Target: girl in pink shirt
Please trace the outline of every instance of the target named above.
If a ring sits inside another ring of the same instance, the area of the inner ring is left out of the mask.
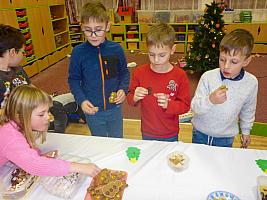
[[[10,161],[30,174],[40,176],[63,176],[69,173],[76,172],[88,175],[94,177],[101,169],[93,163],[84,164],[55,159],[40,155],[35,142],[37,138],[41,138],[43,143],[45,140],[45,133],[47,130],[49,123],[49,106],[51,103],[51,99],[49,95],[41,90],[35,87],[27,85],[22,85],[13,89],[4,108],[3,112],[0,117],[0,166]]]

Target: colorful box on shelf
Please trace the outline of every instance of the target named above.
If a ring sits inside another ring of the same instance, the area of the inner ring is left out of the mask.
[[[129,42],[128,44],[127,42],[128,48],[128,49],[133,50],[137,50],[138,48],[138,43],[134,42]]]
[[[26,10],[24,9],[22,10],[16,10],[16,15],[19,16],[25,16],[26,14]]]
[[[116,42],[119,42],[123,41],[123,38],[119,36],[116,37],[115,36],[113,40]]]
[[[27,16],[18,16],[17,18],[18,22],[28,21],[27,20]]]
[[[134,8],[133,7],[123,6],[119,6],[118,10],[118,14],[121,16],[132,16],[134,12]]]
[[[137,10],[138,20],[139,23],[153,23],[154,21],[154,11],[142,10]]]

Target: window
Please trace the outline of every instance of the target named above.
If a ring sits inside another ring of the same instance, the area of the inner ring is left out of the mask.
[[[141,0],[141,10],[197,10],[198,8],[198,4],[199,0],[160,0]]]
[[[247,1],[241,0],[230,0],[230,2],[229,3],[231,8],[238,9],[267,9],[267,0],[245,0]]]

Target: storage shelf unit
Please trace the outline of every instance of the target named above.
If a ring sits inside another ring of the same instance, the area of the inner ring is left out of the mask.
[[[26,39],[25,47],[26,55],[22,64],[27,74],[31,77],[57,62],[71,52],[71,46],[69,37],[68,22],[66,14],[64,0],[1,0],[0,7],[0,23],[7,24],[20,29]]]
[[[126,50],[140,50],[145,51],[147,50],[146,43],[146,39],[147,33],[152,25],[153,24],[145,24],[134,23],[130,24],[115,24],[111,25],[110,34],[110,38],[114,41],[120,43],[122,47]],[[197,29],[198,24],[194,23],[186,24],[188,23],[172,23],[174,24],[169,24],[174,28],[176,37],[175,43],[176,45],[176,51],[179,52],[186,52],[189,44],[192,40],[193,35]]]
[[[63,4],[61,5],[51,5],[50,8],[50,13],[51,19],[54,35],[54,37],[56,48],[57,49],[61,47],[63,47],[67,44],[70,43],[69,34],[68,23],[66,14],[65,5]]]
[[[146,43],[146,39],[147,33],[153,24],[151,23],[133,23],[131,24],[112,24],[110,30],[108,34],[108,38],[116,42],[120,43],[124,50],[136,50],[147,51]],[[227,29],[226,33],[238,28],[242,28],[247,30],[251,32],[254,37],[254,44],[253,53],[267,53],[267,23],[232,23],[228,24],[225,24],[225,28]],[[198,23],[169,23],[174,28],[176,37],[175,43],[176,45],[176,52],[186,53],[190,46],[193,40],[194,33],[198,31]]]
[[[69,31],[70,39],[72,46],[75,46],[83,42],[84,40],[84,35],[81,29],[81,25],[79,24],[69,24]]]

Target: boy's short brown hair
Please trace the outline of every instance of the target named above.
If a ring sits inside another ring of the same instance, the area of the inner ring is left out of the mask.
[[[15,48],[17,50],[22,48],[25,43],[25,39],[23,34],[19,31],[21,30],[15,28],[8,25],[0,24],[0,57],[2,57],[5,51]]]
[[[234,53],[233,54],[233,55],[237,55],[239,53],[248,57],[251,55],[253,47],[254,41],[254,39],[252,35],[249,31],[242,29],[236,29],[229,33],[230,34],[225,35],[220,44],[220,52],[224,52],[228,54]]]
[[[147,34],[146,42],[148,47],[157,45],[155,46],[159,47],[160,46],[168,46],[171,48],[173,47],[175,39],[175,32],[173,28],[168,24],[164,23],[160,23],[152,26]]]
[[[97,1],[93,1],[84,5],[82,9],[81,16],[81,22],[84,23],[88,23],[90,19],[91,20],[95,20],[97,22],[102,22],[107,23],[109,20],[109,16],[105,7],[101,2]]]

